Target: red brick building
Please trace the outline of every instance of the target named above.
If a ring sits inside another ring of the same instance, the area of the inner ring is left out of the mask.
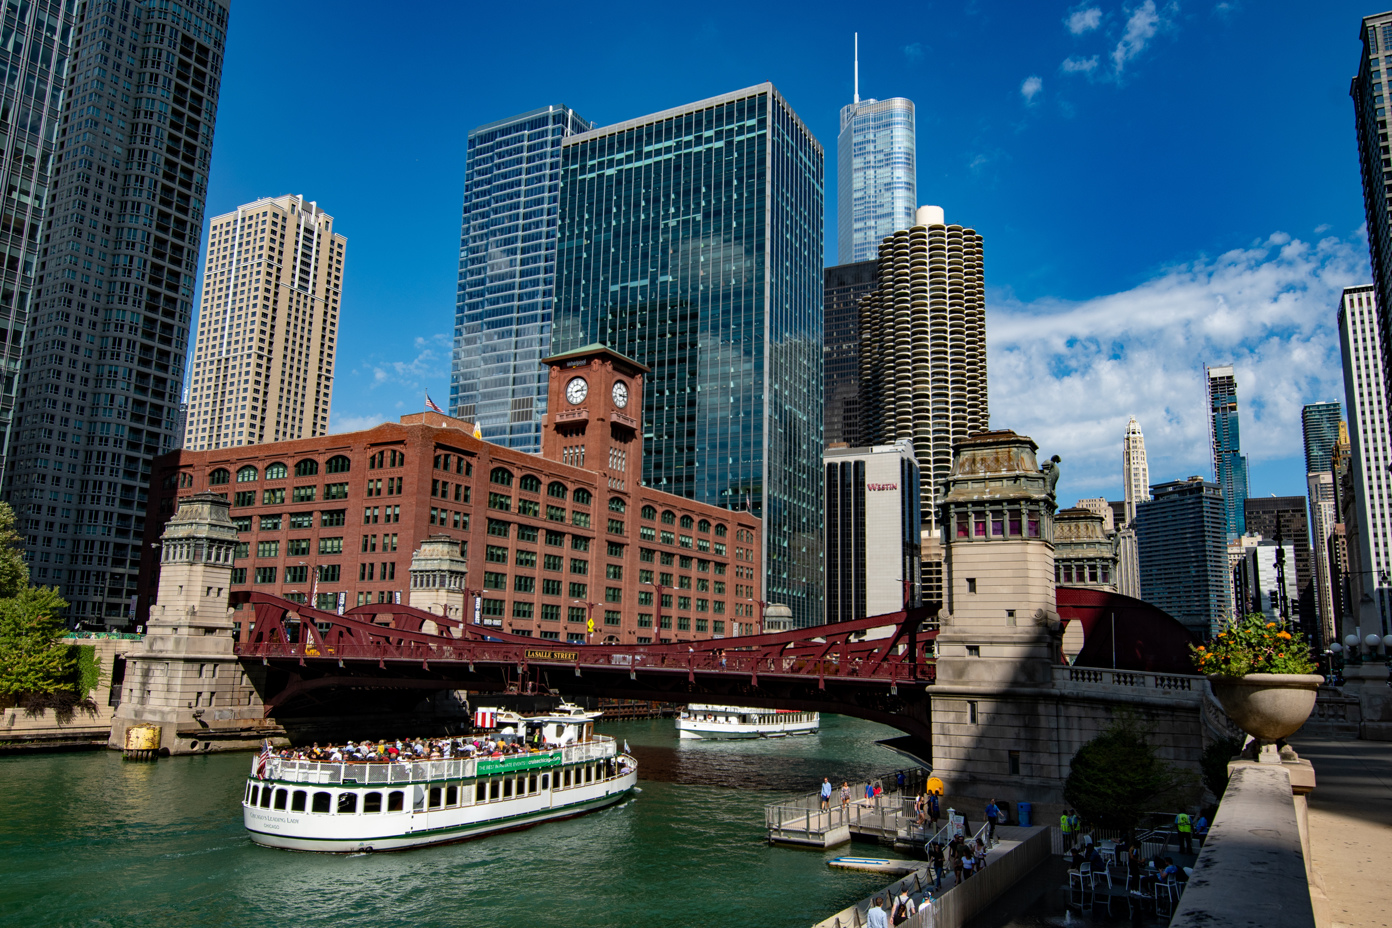
[[[595,624],[593,640],[629,643],[688,640],[753,632],[759,621],[761,526],[757,518],[680,498],[642,486],[642,388],[647,368],[599,345],[544,360],[550,368],[549,402],[541,456],[508,449],[474,438],[471,424],[429,411],[364,431],[202,452],[176,451],[155,460],[141,567],[138,621],[144,622],[158,586],[157,544],[179,496],[208,489],[227,495],[240,537],[233,588],[260,590],[330,611],[366,603],[408,602],[411,553],[430,535],[457,538],[468,568],[469,603],[481,622],[520,634],[555,640],[584,641],[588,618]]]

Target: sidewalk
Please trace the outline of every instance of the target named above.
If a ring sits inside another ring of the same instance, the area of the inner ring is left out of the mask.
[[[1335,928],[1392,928],[1392,911],[1387,902],[1385,881],[1388,861],[1392,859],[1392,742],[1336,741],[1297,737],[1291,743],[1299,754],[1314,765],[1317,786],[1309,797],[1309,827],[1313,864],[1323,880]]]

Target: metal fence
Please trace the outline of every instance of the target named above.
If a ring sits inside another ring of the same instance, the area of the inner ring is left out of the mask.
[[[883,836],[896,834],[905,821],[912,822],[914,797],[922,792],[926,783],[927,773],[920,768],[894,772],[852,784],[849,801],[843,805],[839,786],[834,784],[828,810],[822,812],[820,792],[816,792],[793,799],[768,805],[765,810],[766,826],[771,839],[778,837],[808,841],[821,838],[828,832],[844,826],[861,833],[872,833]],[[866,796],[867,784],[872,790],[877,784],[882,789],[879,796]],[[898,781],[901,775],[904,779],[903,787]]]

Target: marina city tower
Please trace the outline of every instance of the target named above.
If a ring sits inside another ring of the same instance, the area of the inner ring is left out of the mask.
[[[799,627],[823,621],[821,556],[823,153],[819,144],[775,88],[767,83],[573,136],[563,142],[553,354],[597,342],[651,367],[643,427],[646,484],[660,490],[734,510],[749,509],[764,519],[762,562],[766,601],[788,604]],[[745,602],[741,608],[757,619],[757,603]]]

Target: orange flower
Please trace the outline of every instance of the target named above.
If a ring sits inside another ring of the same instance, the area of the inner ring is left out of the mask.
[[[1272,628],[1276,627],[1276,623],[1274,622],[1269,622],[1264,626],[1267,628]]]
[[[1277,633],[1277,637],[1280,638],[1289,640],[1292,636],[1288,632],[1282,631]]]

